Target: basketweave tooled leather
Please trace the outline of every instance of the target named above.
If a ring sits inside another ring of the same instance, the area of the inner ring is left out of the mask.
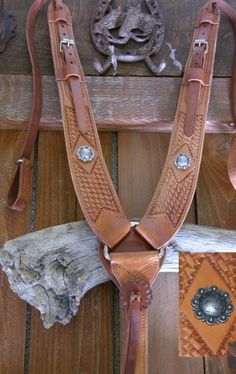
[[[180,228],[188,211],[196,186],[202,151],[206,115],[208,106],[219,20],[219,7],[228,13],[235,31],[235,15],[231,8],[222,1],[209,1],[199,14],[195,28],[193,41],[182,84],[168,156],[161,179],[147,212],[140,224],[132,228],[130,223],[125,216],[105,165],[82,69],[74,42],[71,17],[68,9],[61,0],[53,0],[49,6],[48,15],[53,59],[61,104],[64,130],[69,163],[74,187],[83,212],[89,224],[101,241],[100,248],[101,260],[111,277],[121,290],[121,295],[126,301],[130,292],[130,302],[127,308],[122,307],[121,316],[127,329],[123,338],[121,372],[127,374],[147,374],[147,309],[141,310],[146,301],[144,287],[150,292],[151,285],[158,273],[161,265],[161,260],[154,250],[165,246]],[[77,158],[76,152],[80,146],[87,146],[94,148],[94,158],[87,164]],[[182,153],[188,154],[192,161],[187,170],[177,170],[175,163],[175,156]],[[38,10],[46,1],[35,0],[29,19],[29,24],[34,23]],[[17,192],[17,181],[15,178],[12,187],[17,200],[10,205],[14,209],[22,209],[23,205],[18,206],[17,201],[20,201],[21,190]],[[231,150],[229,168],[230,176],[233,183],[236,167],[232,154],[233,146]],[[110,261],[105,260],[103,252],[104,243],[110,247]],[[32,139],[37,132],[37,126],[31,123]],[[41,80],[37,70],[33,75]],[[35,109],[39,110],[39,100]],[[31,54],[31,58],[34,62],[35,56]],[[33,39],[29,38],[29,46]],[[151,268],[151,272],[145,270]],[[134,290],[130,290],[133,284]],[[42,86],[38,85],[40,91]]]
[[[226,356],[228,352],[228,342],[236,340],[236,253],[190,253],[184,252],[179,254],[179,306],[180,310],[179,315],[179,354],[182,356],[204,357],[211,356]],[[229,293],[234,307],[234,310],[226,322],[217,324],[210,326],[195,317],[191,302],[198,289],[212,286],[213,285]]]

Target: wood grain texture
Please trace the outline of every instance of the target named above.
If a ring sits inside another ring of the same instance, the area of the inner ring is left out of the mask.
[[[144,134],[130,134],[120,133],[118,138],[119,164],[119,195],[126,213],[131,217],[143,216],[154,190],[164,164],[168,146],[169,136],[165,134],[158,135]],[[178,357],[178,302],[177,279],[175,275],[169,274],[161,274],[158,278],[153,288],[154,298],[154,302],[149,313],[149,374],[163,373],[186,373],[203,374],[204,372],[202,359],[184,359]],[[195,222],[195,207],[193,203],[187,220]]]
[[[229,368],[228,365],[227,358],[210,358],[206,360],[205,361],[205,374],[235,374],[236,370],[236,368]]]
[[[25,327],[26,317],[26,304],[22,301],[11,291],[5,275],[1,271],[0,276],[0,366],[0,373],[5,374],[23,374],[24,368]],[[6,207],[7,195],[13,173],[14,173],[15,161],[18,157],[19,153],[24,137],[24,133],[18,132],[6,132],[2,131],[0,134],[0,220],[0,246],[6,241],[27,233],[30,231],[30,206],[21,214],[11,211]]]
[[[172,128],[181,82],[181,78],[129,77],[87,77],[88,88],[97,125],[100,130],[119,131],[170,132]],[[0,75],[0,129],[8,129],[21,130],[27,128],[31,114],[32,96],[32,80],[30,76],[6,76]],[[213,82],[207,125],[207,132],[231,132],[232,119],[228,94],[230,87],[230,79],[216,78]],[[60,104],[54,76],[43,76],[43,106],[41,122],[41,129],[48,130],[62,130]]]
[[[175,67],[169,56],[170,51],[165,43],[170,43],[176,50],[176,58],[184,65],[186,61],[188,52],[190,45],[195,21],[197,13],[201,6],[205,4],[205,0],[192,1],[184,0],[177,3],[173,0],[170,1],[160,0],[158,2],[164,15],[165,21],[165,40],[163,46],[160,51],[153,59],[157,66],[163,58],[167,65],[161,75],[166,75],[176,76],[181,75],[182,71]],[[17,36],[11,40],[6,51],[1,55],[0,64],[0,71],[4,74],[26,74],[30,73],[30,67],[25,38],[25,24],[27,11],[33,0],[21,0],[21,7],[16,0],[5,0],[6,7],[14,13],[17,19]],[[86,74],[93,75],[98,75],[93,66],[95,58],[99,58],[100,61],[105,61],[104,57],[95,49],[91,41],[90,32],[90,24],[94,14],[97,4],[97,0],[68,0],[64,2],[69,6],[72,13],[75,36],[77,45]],[[233,51],[233,39],[230,30],[229,24],[224,20],[220,32],[215,70],[215,74],[219,76],[229,76],[231,68]],[[41,68],[43,74],[52,74],[53,70],[51,59],[46,12],[45,6],[37,22],[35,42],[37,47]],[[143,61],[138,63],[126,64],[122,63],[118,65],[118,75],[152,75]],[[235,6],[234,0],[228,2]],[[112,68],[107,74],[113,74]],[[225,43],[225,38],[227,34],[227,43]],[[120,2],[116,0],[116,4]]]
[[[233,189],[228,178],[227,169],[227,160],[229,145],[229,136],[225,135],[216,135],[212,136],[207,136],[205,141],[202,165],[197,192],[197,205],[198,223],[201,224],[232,229],[236,229],[236,193]],[[226,374],[235,372],[227,368],[227,360],[213,358],[205,360],[206,374]]]
[[[150,374],[165,373],[172,374],[176,373],[187,374],[204,374],[203,359],[199,358],[194,358],[178,357],[178,274],[160,274],[157,279],[154,286],[154,296],[153,301],[150,307],[149,322],[149,358]]]
[[[112,365],[111,308],[111,288],[110,283],[93,290],[84,298],[79,312],[69,326],[62,327],[57,325],[47,331],[43,329],[42,324],[36,311],[32,311],[32,318],[30,342],[29,374],[55,374],[59,373],[68,374],[90,373],[99,374],[110,374]],[[39,150],[38,177],[38,183],[36,217],[36,229],[78,219],[77,204],[69,173],[63,137],[62,133],[49,133],[40,133]]]

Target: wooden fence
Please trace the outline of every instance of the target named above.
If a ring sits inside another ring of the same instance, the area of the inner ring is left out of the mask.
[[[69,0],[65,2],[72,8],[77,45],[86,74],[95,114],[99,127],[104,154],[108,165],[114,176],[117,170],[119,196],[126,212],[130,217],[142,217],[152,195],[164,163],[169,141],[169,131],[172,123],[182,74],[177,68],[169,64],[159,77],[153,77],[144,63],[119,64],[117,77],[112,77],[112,70],[104,77],[98,77],[92,65],[95,58],[103,59],[92,45],[89,34],[89,25],[98,1],[92,0]],[[34,178],[32,185],[33,201],[23,213],[10,212],[6,205],[6,197],[16,161],[19,155],[30,114],[32,92],[29,63],[24,33],[26,14],[32,0],[7,0],[6,5],[16,15],[18,25],[16,38],[10,42],[7,49],[0,57],[0,246],[7,240],[41,228],[81,219],[82,215],[74,193],[68,168],[61,125],[59,104],[53,72],[46,21],[46,7],[38,20],[36,40],[44,82],[44,101],[41,128],[34,157],[35,161]],[[113,352],[113,327],[116,323],[112,306],[115,293],[111,283],[97,287],[84,297],[79,313],[68,326],[55,326],[47,331],[43,329],[38,312],[29,308],[10,291],[5,275],[1,272],[0,280],[0,374],[112,374],[117,359]],[[233,42],[229,26],[223,18],[218,45],[214,84],[208,120],[208,131],[218,133],[206,135],[203,158],[198,187],[187,221],[204,225],[236,229],[236,194],[229,183],[226,166],[232,120],[229,109],[228,91]],[[178,275],[169,273],[159,275],[154,288],[154,299],[150,311],[150,331],[149,374],[206,374],[235,373],[228,368],[226,359],[178,358]],[[196,13],[204,1],[171,1],[159,0],[165,17],[166,29],[165,40],[173,44],[179,61],[185,65]],[[156,58],[169,58],[161,51]],[[234,0],[230,0],[231,5],[236,5]]]

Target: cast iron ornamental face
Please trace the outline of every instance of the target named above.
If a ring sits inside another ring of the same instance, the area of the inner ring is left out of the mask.
[[[195,317],[201,320],[211,326],[215,324],[222,323],[226,322],[234,309],[230,296],[227,292],[223,291],[214,285],[208,288],[202,288],[198,289],[196,294],[192,300],[192,306],[195,313]]]
[[[158,74],[158,69],[151,59],[151,56],[159,51],[164,41],[164,18],[161,10],[156,0],[129,0],[119,5],[113,0],[99,0],[95,17],[91,25],[91,33],[92,39],[97,50],[108,57],[103,66],[97,60],[95,67],[100,73],[104,73],[112,64],[115,72],[119,61],[124,62],[134,62],[144,60],[149,68],[154,74]]]

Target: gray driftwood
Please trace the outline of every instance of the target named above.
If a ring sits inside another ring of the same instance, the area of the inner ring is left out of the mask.
[[[67,324],[78,310],[80,301],[84,294],[97,285],[109,280],[100,263],[97,250],[98,242],[95,236],[85,221],[81,221],[48,228],[6,242],[0,253],[0,262],[4,271],[7,275],[11,288],[24,300],[39,310],[45,327],[48,328],[56,322]],[[167,256],[161,271],[166,272],[178,272],[178,251],[203,252],[236,252],[235,231],[190,225],[186,225],[177,235],[167,249]]]

